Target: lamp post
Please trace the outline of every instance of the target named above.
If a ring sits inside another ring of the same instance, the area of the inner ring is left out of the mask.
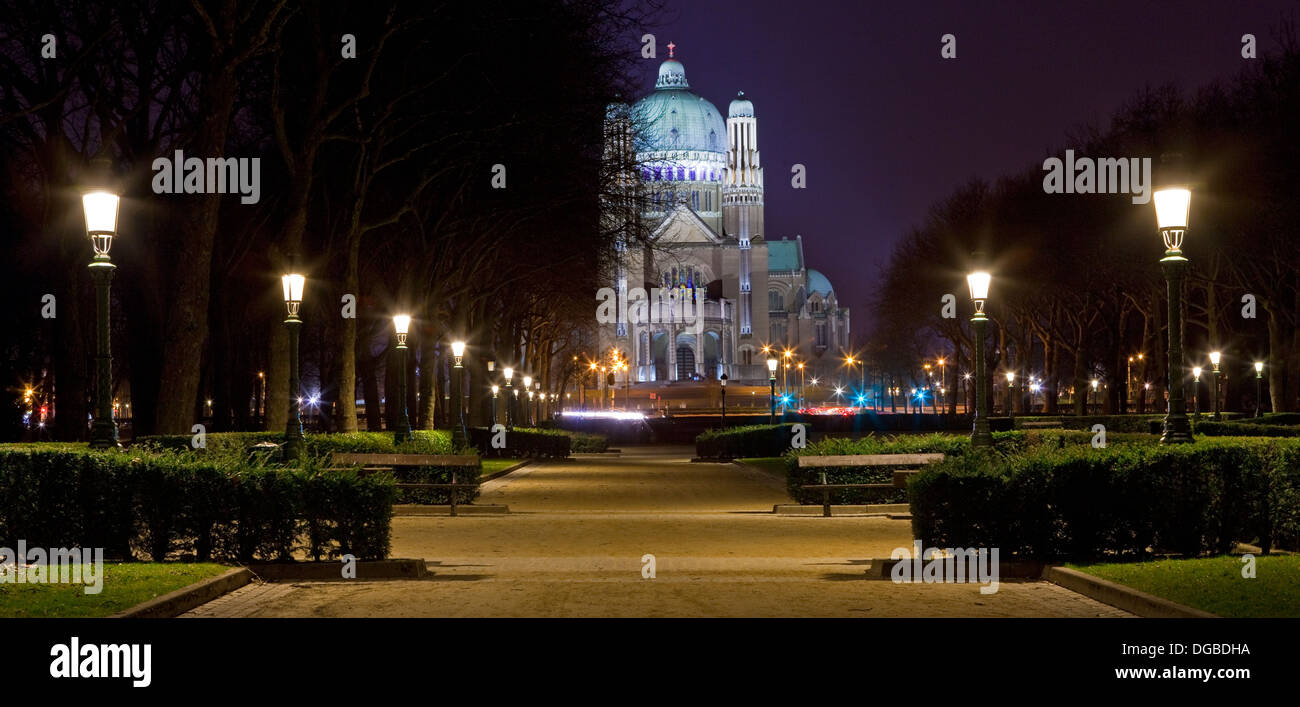
[[[1200,379],[1203,369],[1199,366],[1192,369],[1194,379],[1193,383],[1194,395],[1194,414],[1197,419],[1199,419],[1199,389]]]
[[[1256,395],[1255,418],[1260,418],[1262,415],[1262,373],[1264,365],[1263,361],[1256,361],[1254,364],[1256,375]]]
[[[497,415],[498,395],[500,388],[496,383],[491,386],[492,397],[491,410],[491,420],[493,428],[497,423]]]
[[[801,411],[805,405],[804,401],[805,387],[805,366],[803,362],[799,362],[797,365],[800,375],[800,384],[798,400],[798,407]]]
[[[87,232],[91,240],[94,256],[89,266],[96,293],[96,321],[97,327],[95,404],[89,445],[96,450],[119,447],[117,426],[113,417],[111,340],[110,335],[110,286],[116,268],[109,257],[112,240],[116,233],[120,197],[106,188],[99,187],[88,190],[81,196]],[[107,172],[107,164],[97,160],[96,168],[102,173]]]
[[[512,428],[514,415],[513,409],[514,405],[514,396],[511,395],[512,391],[512,379],[514,371],[512,367],[505,367],[503,370],[503,376],[505,380],[506,396],[506,425],[508,429]]]
[[[945,368],[946,361],[944,358],[940,358],[936,361],[940,367],[941,372],[941,376],[939,392],[943,397],[945,408],[947,408],[946,375],[946,366]]]
[[[533,395],[532,392],[532,377],[528,375],[524,375],[522,379],[524,390],[528,393],[529,403],[525,409],[523,416],[525,425],[528,426],[532,425],[532,407],[531,403]]]
[[[767,366],[769,370],[770,394],[769,395],[769,424],[775,424],[775,394],[776,378],[775,373],[778,363],[777,358],[769,358],[767,361]]]
[[[1095,411],[1096,405],[1096,398],[1099,391],[1099,381],[1096,379],[1092,379],[1090,382],[1090,386],[1092,390],[1093,396],[1092,406]]]
[[[287,310],[286,325],[289,335],[289,413],[285,432],[284,457],[291,460],[301,457],[305,445],[303,434],[300,405],[301,391],[299,369],[299,336],[302,323],[299,314],[305,283],[305,276],[295,273],[282,275],[282,288]]]
[[[1014,387],[1015,371],[1007,371],[1005,374],[1007,382],[1007,405],[1006,410],[1008,418],[1014,418]]]
[[[975,369],[976,403],[971,440],[974,447],[991,447],[993,442],[989,425],[990,409],[988,395],[988,379],[985,368],[985,341],[987,318],[984,312],[984,306],[987,299],[992,276],[988,272],[979,271],[968,274],[967,278],[970,295],[975,305],[975,312],[971,320],[975,335]]]
[[[1169,388],[1168,407],[1161,444],[1192,442],[1189,420],[1186,415],[1183,352],[1182,309],[1181,304],[1183,279],[1188,260],[1182,255],[1181,246],[1187,229],[1190,203],[1190,191],[1184,187],[1165,187],[1154,192],[1153,198],[1157,215],[1157,224],[1166,248],[1165,254],[1161,261],[1167,281],[1167,288],[1169,332],[1167,375]]]
[[[719,377],[721,388],[721,401],[722,405],[721,414],[721,425],[725,430],[726,402],[726,388],[728,377],[726,373],[724,373]]]
[[[1213,351],[1209,355],[1212,365],[1212,418],[1216,421],[1220,420],[1219,383],[1221,352],[1217,351]]]
[[[394,432],[394,443],[400,444],[411,439],[411,430],[408,415],[406,395],[407,339],[411,317],[405,314],[400,314],[393,317],[394,326],[397,339],[397,349],[399,356],[399,367],[397,376],[398,388],[398,400],[397,404],[398,416]]]
[[[454,426],[452,440],[453,450],[459,450],[464,448],[466,444],[467,432],[465,428],[463,394],[463,357],[466,346],[464,341],[458,340],[452,342],[453,364],[452,375],[453,401],[456,407],[457,418],[452,421]]]

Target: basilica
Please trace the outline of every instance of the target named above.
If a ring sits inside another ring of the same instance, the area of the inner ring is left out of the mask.
[[[617,352],[629,365],[629,378],[635,383],[718,380],[724,374],[734,382],[767,385],[766,347],[791,354],[790,360],[805,363],[805,376],[832,376],[849,344],[849,309],[840,306],[830,281],[805,261],[802,237],[769,234],[764,227],[764,174],[760,156],[755,104],[741,92],[730,102],[725,121],[713,103],[691,91],[682,62],[670,57],[660,65],[654,91],[632,104],[614,104],[608,113],[606,155],[626,152],[631,166],[626,172],[628,193],[635,193],[635,219],[643,225],[644,237],[619,244],[610,282],[602,283],[625,301],[651,291],[675,293],[676,306],[662,308],[667,316],[630,316],[598,325],[600,350]]]

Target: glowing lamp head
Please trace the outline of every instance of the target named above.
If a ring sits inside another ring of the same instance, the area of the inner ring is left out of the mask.
[[[967,278],[970,295],[976,306],[977,313],[982,313],[984,304],[988,297],[991,280],[991,275],[983,271],[978,271],[968,274]]]
[[[499,390],[499,386],[495,384],[491,386],[491,390],[494,397],[498,396]]]
[[[393,321],[399,347],[404,347],[406,343],[411,317],[405,314],[400,314],[393,317]]]
[[[1015,376],[1015,371],[1007,371],[1005,375],[1006,379],[1009,384],[1014,382]]]
[[[513,376],[514,371],[512,367],[505,367],[503,370],[503,374],[504,378],[507,382],[509,384]]]
[[[1156,190],[1153,195],[1157,218],[1157,224],[1168,250],[1179,251],[1188,225],[1190,202],[1190,190],[1180,186],[1172,186]]]
[[[778,364],[778,360],[775,358],[768,358],[767,361],[767,365],[771,377],[775,378],[775,372],[777,368]]]
[[[1197,366],[1198,367],[1193,367],[1192,371],[1195,381],[1199,382],[1201,374],[1202,374],[1203,370],[1201,367]]]
[[[525,388],[530,388],[533,380],[531,376],[525,375],[522,379]]]
[[[82,199],[87,233],[91,237],[95,255],[99,257],[107,257],[111,246],[112,239],[116,233],[120,196],[103,189],[94,189],[83,194]]]
[[[284,298],[289,316],[295,318],[298,314],[300,305],[302,301],[305,284],[305,276],[297,273],[290,273],[282,276],[282,286]]]
[[[1091,386],[1095,392],[1097,390],[1099,385],[1099,381],[1096,379],[1092,379],[1090,382]]]
[[[1254,367],[1257,374],[1261,374],[1264,366],[1264,363],[1261,361],[1257,361],[1254,363]]]
[[[1220,363],[1221,359],[1221,352],[1217,351],[1212,351],[1209,355],[1210,360],[1213,366],[1218,367]]]

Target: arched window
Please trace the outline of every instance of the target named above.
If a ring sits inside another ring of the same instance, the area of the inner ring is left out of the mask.
[[[785,311],[784,301],[782,293],[779,290],[773,289],[769,291],[769,312],[778,312]]]

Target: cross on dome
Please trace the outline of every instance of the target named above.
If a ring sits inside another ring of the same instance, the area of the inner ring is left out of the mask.
[[[667,45],[670,53],[670,58],[674,58],[674,50],[676,45],[670,41]]]

